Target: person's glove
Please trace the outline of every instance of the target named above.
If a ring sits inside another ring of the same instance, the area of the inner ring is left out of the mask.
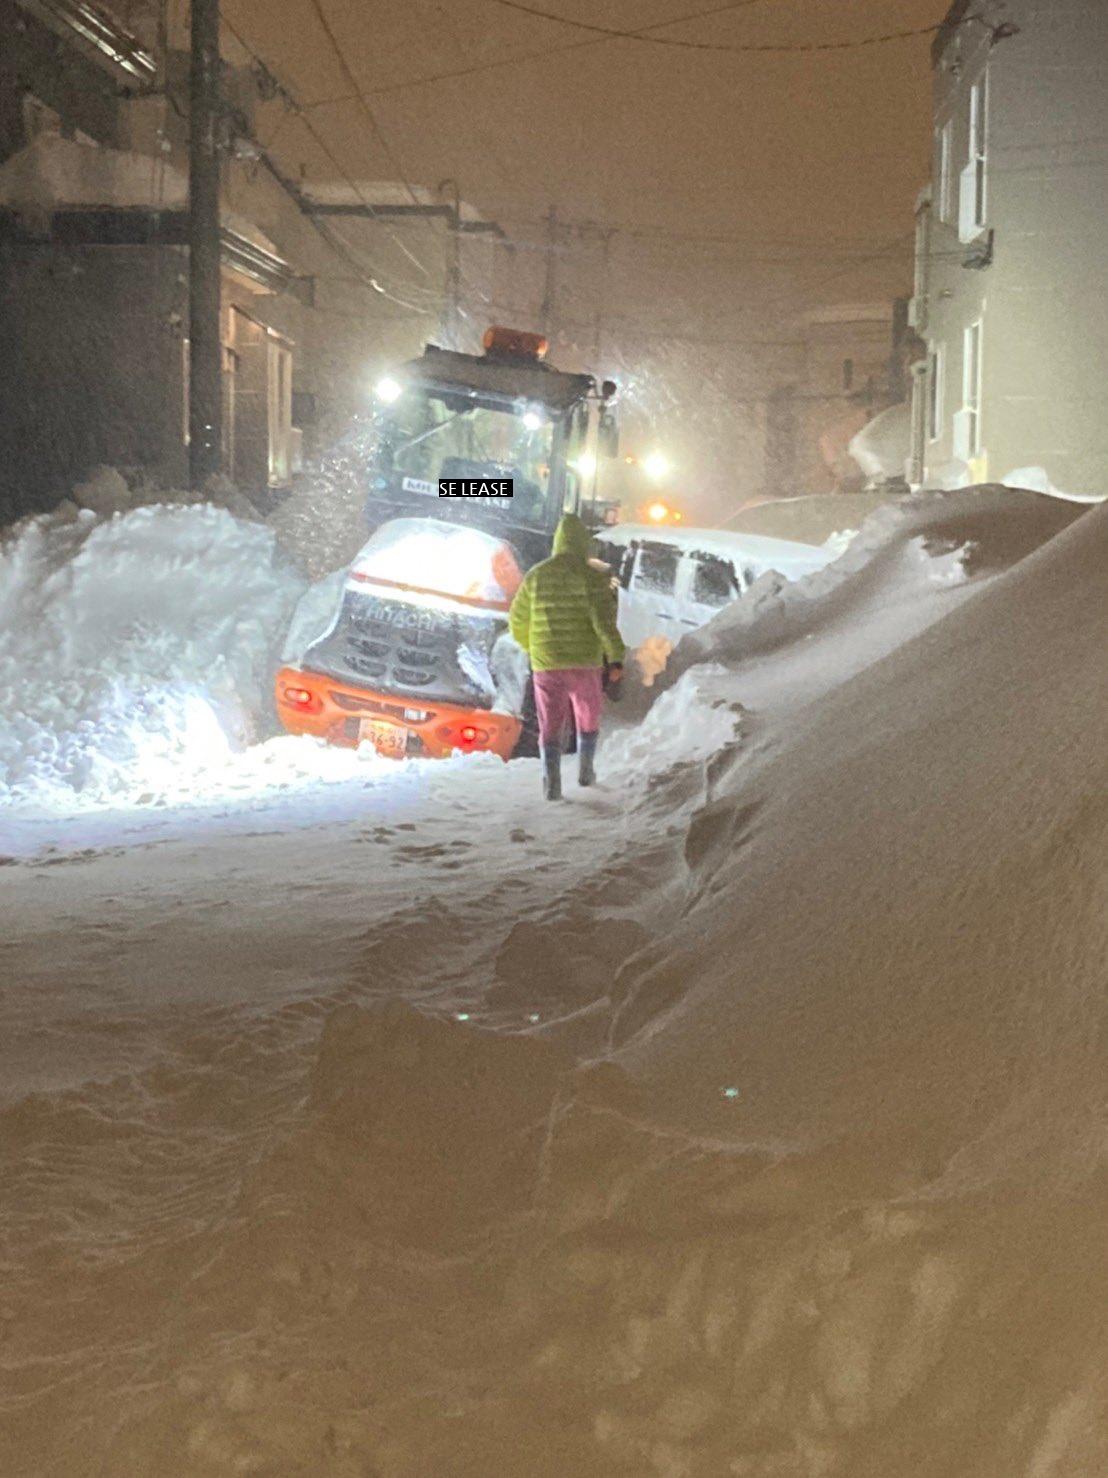
[[[613,684],[620,682],[623,676],[623,663],[613,663],[608,666],[607,673],[608,681]]]

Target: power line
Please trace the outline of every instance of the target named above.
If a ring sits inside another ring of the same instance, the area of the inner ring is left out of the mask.
[[[595,38],[588,38],[561,45],[497,60],[476,63],[460,68],[370,89],[370,95],[376,96],[409,88],[473,75],[479,72],[510,66],[533,60],[542,60],[555,55],[606,44],[615,38],[606,35]],[[726,4],[716,6],[650,25],[625,34],[633,36],[645,36],[655,31],[688,21],[705,18],[763,3],[763,0],[731,0]],[[319,107],[350,100],[348,98],[323,99],[308,106]]]
[[[388,141],[364,92],[353,73],[340,46],[333,29],[323,9],[321,0],[309,0],[334,53],[353,96],[359,103],[396,176],[403,183],[414,205],[422,203],[405,175],[397,157]]]
[[[259,163],[276,183],[293,201],[312,227],[340,260],[354,271],[356,282],[411,312],[423,313],[416,305],[406,303],[387,291],[377,280],[372,264],[368,273],[346,244],[336,237],[326,224],[309,211],[303,194],[275,163],[266,146],[251,133],[241,118],[236,116],[236,127],[257,149]],[[290,111],[297,112],[296,99],[277,81],[264,62],[236,29],[224,12],[219,19],[243,49],[267,75]],[[189,114],[168,86],[164,95],[179,117],[186,118]],[[278,127],[270,141],[270,146],[279,132]],[[341,165],[334,161],[342,174]]]
[[[510,10],[611,38],[637,41],[644,44],[700,51],[740,54],[807,54],[858,49],[908,39],[936,34],[942,27],[942,22],[915,29],[905,29],[837,42],[776,44],[767,43],[735,44],[702,42],[648,35],[640,31],[624,31],[570,19],[524,4],[522,0],[490,0],[495,4]]]
[[[271,67],[230,20],[224,11],[221,18],[229,33],[269,79],[287,108],[297,116],[336,171],[370,213],[371,218],[377,219],[374,208],[337,157],[291,90],[277,78]],[[361,272],[366,283],[373,291],[414,312],[423,312],[418,307],[392,295],[377,281],[377,270],[371,262],[368,273],[352,259],[351,250],[325,223],[307,209],[303,194],[287,181],[263,151],[263,161],[277,182],[291,194],[318,234],[356,270]],[[425,276],[430,275],[393,231],[388,231],[394,242]]]

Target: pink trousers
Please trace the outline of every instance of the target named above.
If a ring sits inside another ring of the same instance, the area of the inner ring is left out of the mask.
[[[534,688],[540,744],[558,743],[569,729],[571,716],[579,733],[595,733],[600,727],[603,694],[601,669],[592,666],[535,672]]]

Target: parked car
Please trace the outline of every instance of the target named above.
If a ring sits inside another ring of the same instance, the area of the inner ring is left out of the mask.
[[[626,642],[634,648],[659,635],[674,645],[683,635],[709,621],[723,607],[742,596],[759,577],[771,570],[792,581],[826,566],[838,553],[835,549],[722,530],[659,527],[648,525],[619,525],[603,529],[597,537],[598,557],[611,568],[620,586],[620,628]]]

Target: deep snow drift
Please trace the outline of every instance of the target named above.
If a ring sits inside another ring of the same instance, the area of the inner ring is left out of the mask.
[[[29,938],[48,953],[61,915],[74,968],[109,1014],[133,1010],[145,961],[146,1026],[163,1059],[145,1070],[22,1097],[4,1113],[9,1346],[3,1472],[198,1474],[658,1474],[665,1478],[1082,1478],[1108,1470],[1103,1053],[1108,952],[1106,694],[1108,515],[991,490],[919,500],[882,516],[838,565],[796,588],[765,587],[684,648],[644,725],[609,743],[606,791],[551,815],[533,805],[534,766],[450,768],[410,824],[360,815],[311,839],[233,839],[193,857],[181,844],[63,866],[12,868]],[[247,983],[231,979],[260,940],[257,894],[277,891],[302,924],[303,956],[340,962],[296,995],[276,964]],[[196,946],[216,993],[175,1002],[169,951],[154,957],[144,927]],[[204,903],[205,942],[159,900],[166,885]],[[104,938],[80,920],[109,923],[113,974],[98,973]],[[71,1035],[89,1080],[103,1044]],[[438,807],[452,789],[459,812],[453,845]],[[223,872],[201,893],[196,867]]]
[[[186,794],[192,773],[227,761],[256,738],[266,718],[275,649],[304,583],[279,559],[269,531],[209,505],[193,507],[148,506],[105,521],[85,510],[71,524],[48,518],[31,520],[0,549],[0,805],[61,807],[152,799],[168,788]]]

